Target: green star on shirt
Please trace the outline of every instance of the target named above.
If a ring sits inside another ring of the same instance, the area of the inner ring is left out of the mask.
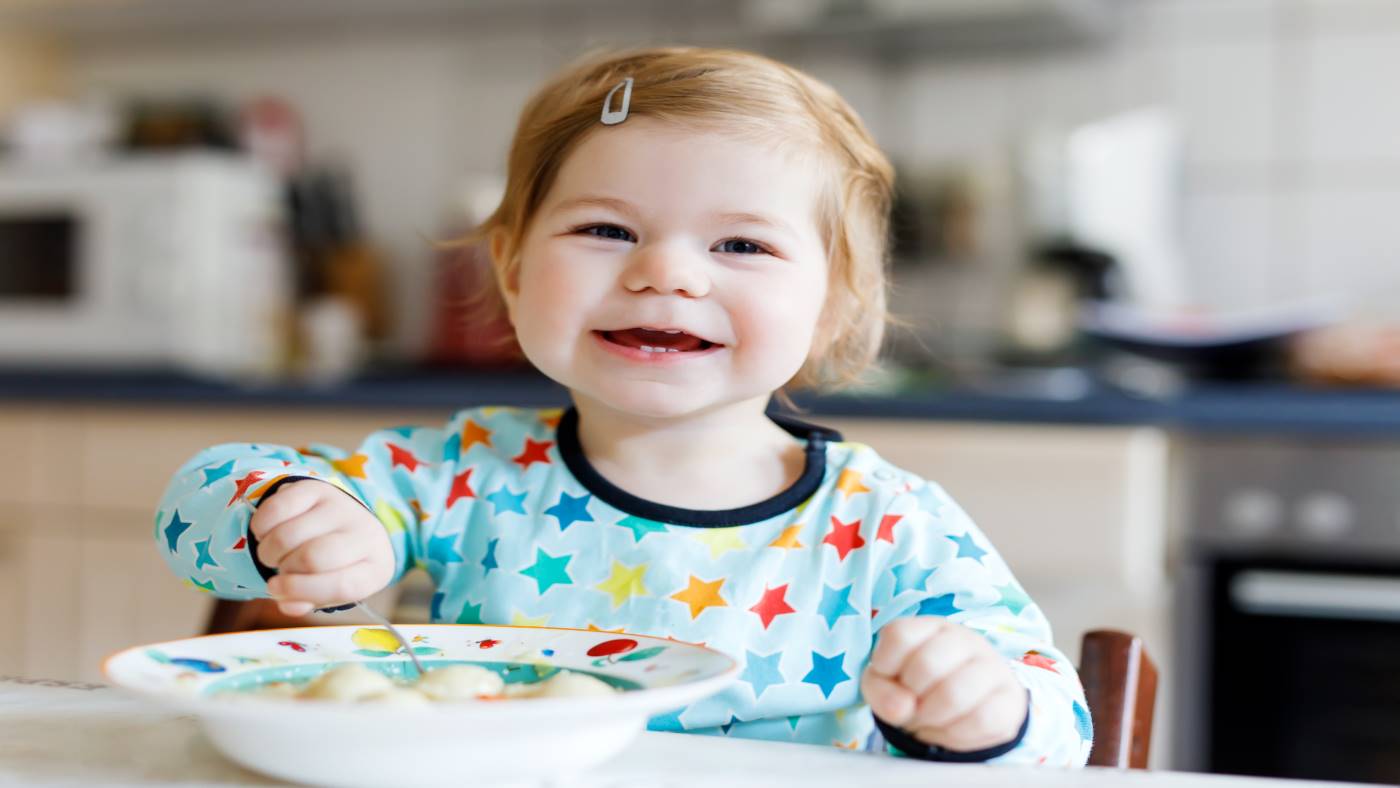
[[[1019,615],[1030,602],[1029,598],[1021,588],[1013,583],[994,587],[1002,597],[997,603],[1005,606],[1014,615]]]
[[[537,583],[539,594],[544,594],[553,584],[572,584],[572,580],[567,573],[566,568],[572,555],[551,556],[542,549],[537,548],[537,559],[533,565],[519,572],[524,575],[533,578]]]
[[[630,515],[615,523],[620,526],[631,530],[634,537],[634,542],[640,542],[647,534],[655,532],[665,532],[669,530],[665,524],[655,521]]]

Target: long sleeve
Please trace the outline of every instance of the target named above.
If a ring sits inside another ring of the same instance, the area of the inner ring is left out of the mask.
[[[1049,622],[1016,580],[1004,561],[968,515],[937,485],[918,480],[912,489],[892,501],[883,526],[897,547],[874,585],[876,638],[881,627],[900,617],[914,615],[939,615],[981,633],[1006,658],[1029,694],[1029,717],[1019,741],[1008,751],[989,754],[988,762],[1027,765],[1082,766],[1087,760],[1092,734],[1082,686],[1073,665],[1053,643]]]
[[[426,496],[440,500],[448,494],[440,469],[453,441],[448,432],[434,428],[403,428],[372,433],[353,453],[320,444],[301,449],[265,444],[226,443],[203,450],[177,470],[158,505],[155,535],[157,546],[174,572],[196,586],[225,599],[249,599],[267,596],[266,586],[249,550],[248,525],[257,504],[276,483],[289,477],[308,477],[329,482],[357,499],[384,525],[396,553],[396,582],[421,553],[419,500]]]

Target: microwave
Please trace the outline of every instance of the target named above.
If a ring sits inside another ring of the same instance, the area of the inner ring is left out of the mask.
[[[275,376],[285,355],[285,331],[294,293],[284,232],[282,191],[277,177],[257,162],[230,154],[182,153],[116,158],[64,169],[0,164],[0,363],[47,368],[162,369],[233,380]]]

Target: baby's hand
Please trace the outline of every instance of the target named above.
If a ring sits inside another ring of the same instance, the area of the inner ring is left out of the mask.
[[[304,615],[319,607],[362,600],[385,587],[393,577],[395,558],[385,527],[356,500],[329,483],[313,479],[287,483],[259,505],[250,522],[250,529],[257,540],[257,557],[264,565],[279,570],[268,582],[268,590],[282,612],[290,616]]]
[[[883,628],[861,681],[862,693],[876,716],[911,733],[921,741],[956,751],[974,751],[1002,745],[1015,738],[1028,712],[1027,693],[1006,661],[981,634],[940,617],[922,616],[896,619]]]

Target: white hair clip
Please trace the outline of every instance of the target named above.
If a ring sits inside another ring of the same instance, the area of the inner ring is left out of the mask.
[[[628,114],[633,83],[633,77],[627,77],[609,91],[605,98],[600,120],[605,125],[615,125],[624,121]],[[613,97],[619,89],[624,89],[619,110],[610,110]]]

